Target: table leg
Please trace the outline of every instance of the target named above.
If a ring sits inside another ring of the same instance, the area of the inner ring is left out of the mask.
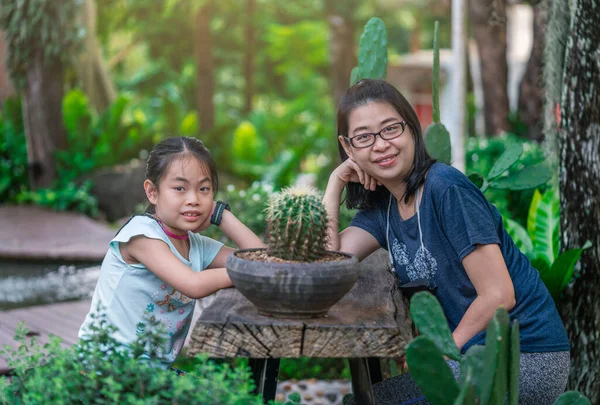
[[[255,393],[262,395],[264,403],[266,404],[271,400],[275,399],[279,371],[280,359],[278,358],[249,358],[249,365],[251,369],[253,378],[256,386]]]
[[[373,385],[382,381],[383,380],[382,373],[382,369],[380,359],[376,357],[370,357],[367,361],[368,363],[370,376],[371,380],[371,384]],[[384,361],[386,360],[385,358]]]
[[[352,380],[352,386],[355,402],[362,405],[375,405],[375,401],[371,383],[371,376],[369,370],[369,360],[366,358],[348,358]]]

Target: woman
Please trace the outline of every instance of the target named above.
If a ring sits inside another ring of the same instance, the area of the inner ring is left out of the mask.
[[[324,198],[330,219],[330,248],[355,254],[361,260],[380,247],[388,250],[393,268],[401,284],[420,282],[436,295],[448,320],[454,341],[463,354],[470,346],[484,344],[486,328],[496,309],[501,305],[519,322],[521,342],[520,404],[552,404],[566,386],[570,361],[567,335],[550,295],[526,256],[520,252],[504,229],[500,213],[464,174],[452,167],[433,161],[425,149],[417,116],[408,102],[394,87],[385,81],[364,79],[350,88],[340,102],[338,113],[338,138],[342,162],[330,176]],[[383,383],[381,388],[389,394],[405,399],[404,391],[414,391],[414,384],[407,376],[401,376]],[[350,226],[338,235],[337,231],[340,200],[345,187],[347,207],[359,209]],[[457,376],[459,364],[450,360],[449,364]]]

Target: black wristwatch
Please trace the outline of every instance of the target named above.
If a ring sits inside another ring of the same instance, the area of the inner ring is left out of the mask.
[[[216,204],[215,208],[212,215],[210,219],[211,224],[218,226],[220,225],[222,218],[224,210],[226,210],[231,211],[230,206],[226,203],[221,201],[217,201]]]

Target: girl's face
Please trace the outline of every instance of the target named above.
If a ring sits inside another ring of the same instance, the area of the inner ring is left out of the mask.
[[[162,178],[157,189],[149,179],[145,181],[144,186],[149,200],[155,207],[155,214],[163,223],[166,228],[174,233],[182,234],[189,230],[194,231],[212,214],[213,202],[213,186],[210,171],[207,166],[193,156],[183,156],[170,164],[167,171]]]
[[[348,140],[340,136],[339,139],[347,154],[351,158],[368,174],[374,177],[385,185],[391,180],[405,179],[412,168],[415,152],[413,134],[409,127],[405,126],[404,132],[394,139],[386,140],[379,136],[375,136],[375,142],[370,146],[362,148],[357,148],[351,145]],[[392,105],[386,102],[370,102],[351,111],[348,120],[348,138],[369,133],[378,133],[392,124],[405,121]]]

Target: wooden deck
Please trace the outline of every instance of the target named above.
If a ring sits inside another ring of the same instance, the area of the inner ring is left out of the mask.
[[[90,307],[91,300],[85,300],[81,301],[66,302],[47,305],[22,308],[0,312],[0,346],[7,344],[14,346],[15,342],[13,336],[19,322],[24,322],[26,327],[32,332],[39,334],[37,337],[39,343],[44,343],[49,341],[49,335],[51,334],[62,337],[64,346],[69,346],[77,342],[79,329]],[[0,370],[6,370],[7,366],[6,360],[0,357]]]

